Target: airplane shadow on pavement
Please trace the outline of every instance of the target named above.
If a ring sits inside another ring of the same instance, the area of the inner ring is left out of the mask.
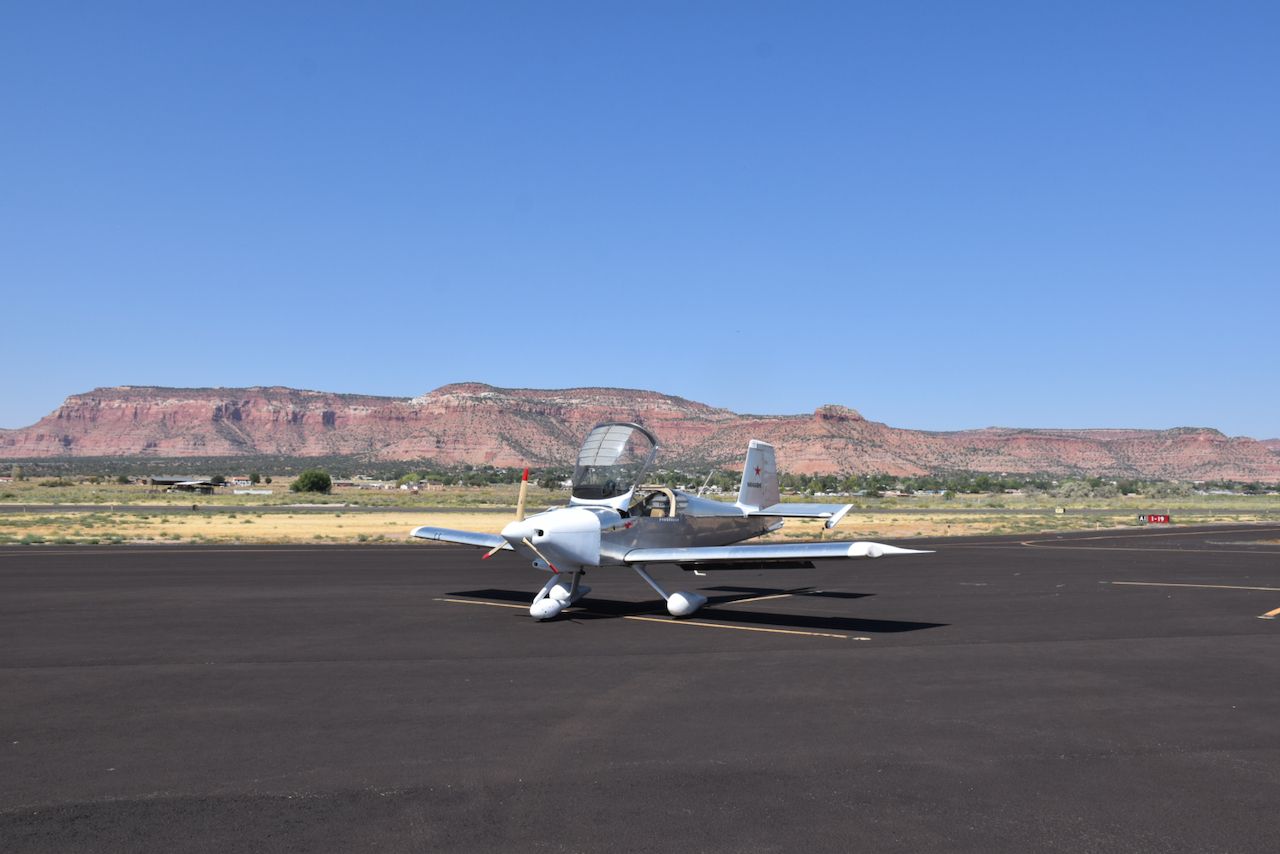
[[[734,591],[726,595],[708,596],[708,605],[696,614],[695,619],[752,625],[816,630],[875,633],[900,633],[943,627],[949,624],[939,623],[780,613],[725,608],[733,603],[771,595],[840,599],[866,598],[875,594],[818,591],[811,588],[793,589],[729,587],[702,588],[706,591]],[[564,613],[564,617],[573,620],[615,619],[630,616],[668,616],[661,600],[634,602],[588,596]],[[475,590],[451,592],[448,596],[528,605],[533,598],[528,591],[521,591],[488,588]]]

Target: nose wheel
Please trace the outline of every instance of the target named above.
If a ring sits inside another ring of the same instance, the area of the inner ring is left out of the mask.
[[[559,575],[553,575],[538,593],[530,607],[530,615],[541,621],[553,619],[565,609],[576,603],[592,589],[588,586],[579,583],[585,571],[580,569],[574,573],[570,583],[566,585]]]

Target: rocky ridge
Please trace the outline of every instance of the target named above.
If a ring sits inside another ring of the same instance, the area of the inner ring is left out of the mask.
[[[866,419],[854,409],[828,404],[807,415],[746,415],[651,391],[603,388],[505,389],[475,382],[448,385],[413,399],[341,394],[276,387],[187,389],[127,386],[99,389],[72,397],[31,427],[0,431],[0,458],[244,456],[249,455],[319,456],[362,455],[380,459],[430,459],[440,464],[563,465],[570,463],[584,433],[603,420],[633,420],[647,425],[664,444],[664,459],[730,466],[737,462],[751,437],[775,443],[783,469],[797,473],[868,472],[908,475],[945,471],[968,471],[1206,480],[1213,479],[1280,481],[1280,440],[1259,441],[1204,428],[1158,430],[1066,430],[998,428],[950,432],[930,432],[896,428]]]

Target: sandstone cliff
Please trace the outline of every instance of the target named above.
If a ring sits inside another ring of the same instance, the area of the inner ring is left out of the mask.
[[[650,391],[598,388],[548,390],[502,389],[474,382],[446,386],[414,399],[336,394],[276,387],[235,389],[106,388],[68,398],[63,405],[31,427],[0,432],[0,458],[132,456],[361,455],[383,459],[431,459],[441,464],[568,465],[585,431],[602,420],[635,420],[651,428],[664,444],[664,459],[730,465],[740,459],[748,439],[759,438],[776,444],[784,470],[800,473],[875,472],[904,475],[957,470],[1127,477],[1280,481],[1280,455],[1254,439],[1227,437],[1213,429],[1129,430],[1041,430],[1000,428],[942,433],[899,429],[865,419],[853,409],[829,404],[808,415],[771,416],[745,415]]]

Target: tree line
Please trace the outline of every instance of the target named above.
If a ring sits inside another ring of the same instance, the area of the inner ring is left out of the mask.
[[[785,472],[778,477],[783,493],[810,495],[822,493],[879,497],[891,492],[902,494],[997,494],[1012,491],[1069,498],[1104,498],[1130,494],[1152,497],[1178,497],[1200,491],[1218,491],[1247,494],[1263,494],[1276,491],[1276,485],[1225,480],[1197,483],[1094,476],[1061,477],[1044,474],[1002,474],[959,472],[905,477],[879,473],[811,475]],[[523,472],[522,466],[461,465],[447,466],[399,461],[370,461],[347,457],[313,458],[251,457],[250,482],[271,484],[272,477],[258,472],[270,471],[280,478],[318,471],[335,480],[359,476],[402,484],[424,482],[453,486],[473,487],[519,483]],[[132,477],[175,472],[225,471],[232,461],[225,457],[134,461],[117,459],[34,460],[12,465],[10,473],[14,480],[55,476],[61,484],[76,476],[94,483],[113,481],[125,484]],[[671,467],[650,472],[646,479],[653,483],[692,491],[737,492],[742,472],[730,469],[699,470]],[[553,491],[572,476],[572,467],[556,466],[531,469],[531,482]],[[226,482],[225,474],[214,474],[213,483]]]

